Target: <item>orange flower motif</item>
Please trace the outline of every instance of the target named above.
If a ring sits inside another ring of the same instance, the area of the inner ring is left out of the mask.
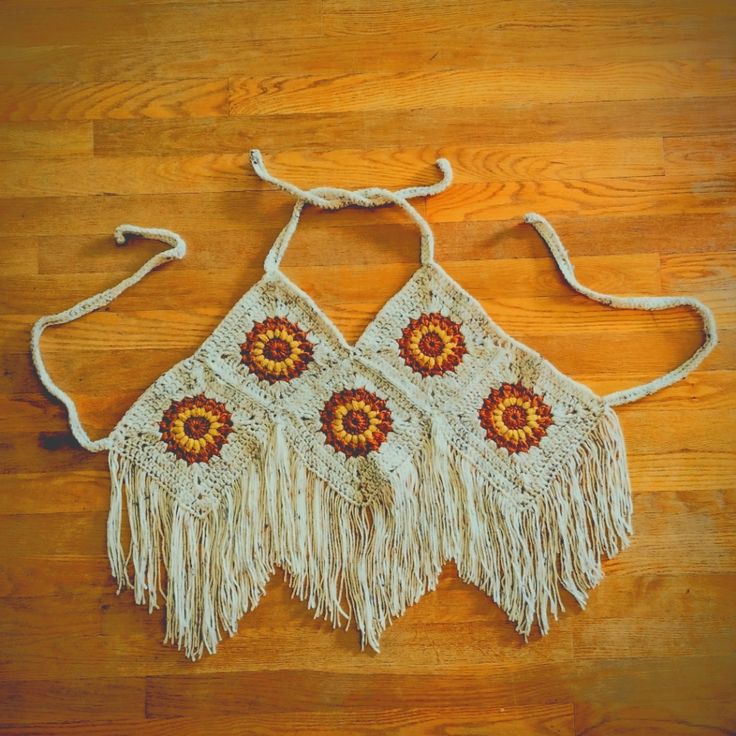
[[[325,442],[349,457],[365,456],[379,448],[387,438],[387,434],[392,430],[392,422],[391,413],[384,400],[363,388],[348,389],[335,393],[325,405],[320,414],[322,424],[321,428],[326,437]]]
[[[407,366],[424,377],[432,375],[440,375],[453,370],[459,365],[467,351],[460,325],[439,313],[421,314],[418,319],[413,319],[403,330],[402,337],[398,340],[400,353]]]
[[[550,407],[543,402],[543,397],[536,394],[519,383],[514,384],[504,383],[498,388],[493,390],[484,401],[479,411],[480,424],[486,431],[486,437],[505,449],[510,453],[527,452],[530,448],[538,445],[547,432],[547,428],[554,423]]]
[[[241,359],[248,369],[260,379],[273,384],[278,381],[289,381],[301,374],[313,359],[313,343],[308,340],[305,332],[296,324],[282,317],[270,317],[262,322],[257,322],[246,336],[246,340],[241,347]]]
[[[231,416],[224,404],[208,398],[203,394],[193,397],[187,397],[179,401],[174,401],[164,414],[159,426],[162,438],[167,446],[167,451],[174,453],[178,459],[184,459],[189,464],[209,461],[211,457],[219,455],[222,447],[227,441],[227,437],[233,429]]]

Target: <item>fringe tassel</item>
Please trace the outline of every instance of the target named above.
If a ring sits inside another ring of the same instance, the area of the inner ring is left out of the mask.
[[[264,518],[255,489],[261,486],[260,471],[256,465],[247,469],[240,484],[223,491],[206,513],[198,515],[178,502],[168,490],[134,463],[112,451],[110,455],[112,499],[108,521],[108,551],[112,572],[122,590],[132,586],[137,604],[148,604],[149,612],[158,607],[158,591],[166,601],[167,615],[165,642],[173,642],[192,659],[200,658],[204,650],[214,654],[223,629],[232,636],[237,630],[239,618],[257,605],[273,572],[267,535],[263,533]],[[122,494],[127,497],[127,508],[130,531],[130,548],[127,558],[123,556],[121,537]],[[165,592],[160,579],[162,563],[166,571]],[[134,574],[132,583],[128,573],[128,564],[132,560]]]
[[[395,476],[395,485],[363,505],[356,504],[337,494],[328,484],[300,462],[294,463],[281,426],[275,422],[264,462],[265,490],[264,505],[267,509],[274,565],[282,568],[295,596],[305,601],[317,617],[325,618],[335,627],[354,622],[362,637],[362,643],[378,651],[380,633],[437,582],[442,562],[426,537],[427,527],[418,524],[421,492],[418,475],[412,463],[405,463]]]
[[[607,407],[596,425],[576,452],[558,472],[546,493],[533,499],[523,507],[494,488],[492,483],[467,466],[456,452],[451,452],[451,462],[461,480],[460,485],[464,492],[460,513],[461,543],[457,560],[460,577],[485,591],[517,625],[517,631],[527,638],[536,620],[542,634],[548,633],[550,612],[555,619],[564,608],[560,596],[561,588],[567,589],[584,609],[589,592],[603,577],[601,556],[612,557],[627,546],[632,532],[631,519],[632,507],[625,446],[618,419],[613,409]]]
[[[148,603],[149,611],[158,606],[157,592],[161,592],[167,604],[166,640],[175,643],[193,659],[215,651],[223,630],[232,636],[242,615],[256,606],[276,565],[282,568],[294,594],[335,627],[355,623],[364,644],[378,651],[381,631],[436,584],[445,560],[456,559],[461,577],[485,591],[515,621],[518,631],[527,638],[536,620],[542,633],[563,608],[559,589],[566,588],[583,607],[588,593],[602,578],[601,555],[613,556],[629,543],[631,504],[625,448],[616,415],[609,406],[573,457],[559,471],[547,493],[521,505],[498,491],[490,481],[467,464],[449,441],[449,429],[441,419],[434,419],[420,459],[400,466],[392,485],[363,505],[350,502],[294,457],[278,421],[273,424],[259,457],[249,463],[236,487],[224,489],[199,516],[131,460],[110,451],[112,493],[108,527],[108,555],[120,589],[132,586],[137,604]],[[120,538],[123,495],[126,499],[131,536],[127,557]],[[160,578],[162,564],[167,572],[164,586]],[[127,571],[131,561],[134,573],[132,582]]]

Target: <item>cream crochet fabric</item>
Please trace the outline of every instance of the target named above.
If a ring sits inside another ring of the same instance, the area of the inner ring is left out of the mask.
[[[695,299],[676,297],[624,298],[600,294],[577,283],[568,255],[548,221],[534,213],[524,217],[543,237],[567,282],[580,293],[614,307],[656,310],[688,305],[702,317],[705,341],[692,357],[667,375],[632,389],[601,396],[556,370],[549,362],[499,329],[479,304],[435,262],[432,230],[408,200],[444,191],[452,177],[448,161],[436,162],[444,177],[435,185],[401,190],[316,188],[306,191],[268,175],[258,150],[250,156],[257,175],[296,197],[292,216],[267,257],[264,276],[244,295],[194,355],[169,369],[138,399],[107,438],[91,441],[81,426],[73,401],[54,384],[44,366],[38,343],[46,326],[65,323],[107,304],[160,263],[185,257],[185,242],[173,232],[122,225],[115,232],[119,244],[132,234],[161,240],[171,246],[122,283],[59,314],[41,318],[32,330],[33,361],[46,388],[66,405],[73,434],[90,451],[108,450],[112,484],[108,532],[109,559],[120,587],[133,587],[136,601],[156,608],[160,593],[167,603],[167,635],[193,659],[215,650],[224,630],[233,635],[243,614],[257,605],[276,566],[282,568],[296,595],[335,626],[355,623],[367,645],[377,650],[382,630],[435,585],[444,562],[455,559],[461,577],[487,592],[527,637],[536,621],[542,633],[563,608],[559,591],[565,587],[584,607],[588,592],[602,578],[601,559],[626,547],[631,530],[631,498],[624,441],[613,406],[638,399],[680,379],[698,365],[718,341],[711,311]],[[421,266],[351,346],[310,297],[286,277],[278,267],[306,204],[329,209],[399,205],[421,231]],[[130,528],[129,546],[120,537],[124,501]]]

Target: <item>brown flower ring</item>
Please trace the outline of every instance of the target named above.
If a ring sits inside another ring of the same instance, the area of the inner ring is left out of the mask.
[[[460,324],[439,313],[423,313],[419,318],[411,320],[402,332],[402,336],[398,340],[400,354],[407,366],[424,377],[432,375],[437,376],[454,370],[461,362],[467,351]]]
[[[296,324],[282,317],[269,317],[262,322],[256,322],[241,346],[241,362],[257,377],[272,384],[281,381],[290,381],[300,375],[313,359],[313,343],[308,340],[306,333]]]
[[[219,456],[221,450],[233,428],[231,415],[224,404],[213,399],[207,398],[203,393],[193,397],[188,397],[173,402],[163,415],[159,428],[162,439],[167,446],[167,451],[175,454],[178,459],[183,459],[189,464],[207,462],[214,456]]]
[[[536,394],[521,384],[502,383],[498,388],[494,388],[484,401],[479,411],[480,424],[486,431],[486,438],[493,441],[499,446],[511,453],[527,452],[530,448],[537,446],[546,434],[548,427],[554,423],[551,409],[543,400],[543,396]]]
[[[383,399],[363,388],[336,391],[325,404],[320,414],[321,429],[325,436],[325,443],[349,457],[365,456],[379,448],[386,440],[388,433],[392,431],[392,420],[391,413]]]

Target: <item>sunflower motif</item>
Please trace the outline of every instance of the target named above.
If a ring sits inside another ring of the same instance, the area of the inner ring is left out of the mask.
[[[484,401],[479,411],[480,424],[486,431],[486,438],[495,442],[499,447],[503,447],[510,453],[526,452],[531,448],[537,446],[547,433],[547,428],[554,423],[550,407],[543,402],[543,397],[534,393],[520,383],[512,384],[504,383],[498,388],[494,388]]]
[[[260,379],[272,384],[279,381],[290,381],[301,374],[313,359],[313,343],[308,340],[305,332],[296,324],[282,317],[270,317],[261,322],[256,322],[241,346],[241,359],[243,364]]]
[[[325,442],[349,457],[365,456],[379,448],[387,438],[387,434],[392,430],[392,422],[391,413],[383,399],[363,388],[342,390],[333,394],[320,413],[321,428],[326,437]]]
[[[214,456],[218,456],[233,428],[231,415],[224,404],[200,394],[172,402],[171,406],[165,411],[159,426],[162,438],[167,446],[167,451],[175,454],[178,459],[184,459],[189,464],[207,462]]]
[[[403,330],[402,335],[398,340],[400,354],[407,366],[424,377],[432,375],[440,375],[453,370],[459,365],[467,351],[460,325],[439,313],[421,314],[418,319],[412,319]]]

